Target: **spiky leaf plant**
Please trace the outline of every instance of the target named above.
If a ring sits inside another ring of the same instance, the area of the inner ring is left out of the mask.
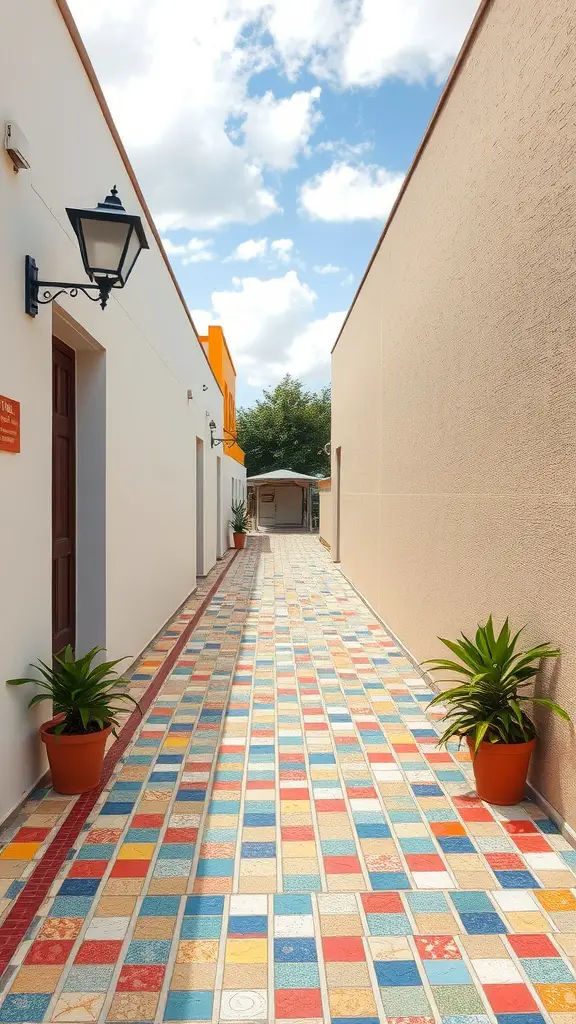
[[[79,659],[75,659],[73,649],[68,645],[54,660],[53,667],[39,660],[33,667],[40,673],[40,678],[35,677],[6,680],[9,685],[36,684],[42,691],[30,700],[29,708],[45,700],[52,700],[54,715],[64,715],[63,719],[54,729],[55,734],[73,735],[99,731],[111,724],[113,733],[117,735],[119,713],[123,711],[125,702],[133,703],[140,711],[139,703],[127,692],[128,682],[115,671],[115,666],[125,658],[93,665],[94,660],[104,649],[97,646]]]
[[[569,722],[569,714],[558,704],[547,698],[521,692],[538,672],[541,659],[559,657],[560,651],[545,643],[523,651],[517,651],[517,645],[522,629],[512,636],[507,619],[496,637],[491,615],[484,626],[479,626],[473,642],[462,633],[459,641],[438,637],[458,660],[431,659],[423,663],[432,672],[450,672],[465,678],[460,684],[438,694],[428,706],[447,705],[448,709],[445,718],[446,727],[438,743],[445,746],[451,739],[469,737],[473,738],[475,754],[481,742],[512,744],[527,742],[536,736],[536,728],[525,709],[527,701],[547,708]],[[455,679],[443,679],[437,681],[454,683]]]
[[[242,534],[247,533],[250,527],[250,516],[247,510],[246,502],[241,501],[236,503],[232,503],[232,520],[230,521],[230,525],[234,533]]]

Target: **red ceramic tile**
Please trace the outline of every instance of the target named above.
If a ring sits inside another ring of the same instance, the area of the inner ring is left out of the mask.
[[[521,934],[519,935],[509,935],[508,939],[512,948],[518,957],[523,958],[558,957],[561,955],[546,934]]]
[[[514,820],[506,822],[502,822],[504,829],[511,835],[525,834],[532,833],[538,834],[538,831],[532,820],[527,819],[525,820]]]
[[[374,788],[370,787],[355,787],[348,787],[348,794],[351,798],[358,799],[377,799],[377,794]]]
[[[362,894],[361,899],[365,913],[403,913],[404,909],[402,903],[401,898],[398,892],[376,892]]]
[[[524,853],[543,852],[550,852],[552,848],[549,842],[548,843],[542,834],[520,834],[511,836],[514,843],[520,851]]]
[[[117,843],[122,835],[122,829],[117,829],[102,828],[98,829],[93,829],[88,832],[86,840],[86,844],[102,844]],[[135,818],[132,827],[153,827],[151,826],[135,826]]]
[[[146,860],[117,860],[113,866],[110,877],[129,877],[133,878],[144,877],[147,875],[150,865],[150,861]]]
[[[292,827],[282,827],[281,832],[282,841],[287,842],[297,842],[314,840],[314,830],[312,826],[294,826]]]
[[[290,789],[284,789],[280,788],[280,801],[286,801],[294,800],[299,801],[308,801],[310,797],[309,790],[305,787]]]
[[[169,843],[195,843],[198,837],[198,828],[167,828],[165,835],[164,842]]]
[[[327,874],[362,874],[358,858],[354,856],[325,856],[323,859],[325,870]]]
[[[38,940],[33,943],[28,952],[24,961],[25,965],[61,965],[65,964],[72,950],[74,944],[74,940]]]
[[[122,946],[121,940],[86,940],[81,945],[77,953],[74,964],[89,964],[93,965],[102,964],[116,963],[119,959]]]
[[[71,878],[101,878],[104,874],[108,866],[109,861],[99,860],[76,860],[72,865],[68,875]]]
[[[480,806],[462,807],[458,808],[458,812],[464,821],[473,822],[493,821],[493,815],[481,805]]]
[[[454,822],[448,821],[446,822],[430,822],[429,825],[434,835],[443,837],[450,836],[466,836],[466,831],[463,825],[459,822]]]
[[[134,992],[159,991],[162,987],[165,971],[164,965],[123,965],[117,985],[117,991],[124,992]]]
[[[325,962],[364,962],[366,958],[363,944],[361,937],[349,937],[336,936],[332,937],[322,937],[322,945]]]
[[[395,759],[391,753],[375,752],[369,752],[367,756],[370,763],[394,763]]]
[[[511,1013],[540,1012],[527,986],[521,983],[512,984],[494,984],[484,985],[483,989],[492,1009],[496,1013]]]
[[[278,989],[275,993],[276,1020],[302,1018],[312,1018],[323,1019],[323,1014],[320,989]]]
[[[463,958],[453,937],[445,935],[433,936],[416,936],[415,941],[421,959],[426,960],[455,960]]]
[[[485,856],[488,863],[493,870],[525,870],[525,865],[523,860],[519,855],[511,853],[495,853],[491,854],[487,853]]]
[[[51,829],[49,828],[43,828],[21,827],[11,841],[16,843],[35,842],[43,842],[50,833]]]
[[[429,752],[425,754],[425,759],[431,763],[451,763],[453,759],[449,753]]]
[[[347,811],[346,805],[344,800],[317,800],[315,803],[315,808],[317,812],[339,812],[341,813]]]
[[[445,871],[446,867],[441,857],[436,854],[407,854],[406,861],[410,870],[418,872],[441,871]]]

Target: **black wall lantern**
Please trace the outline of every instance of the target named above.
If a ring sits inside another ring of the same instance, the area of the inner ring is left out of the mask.
[[[123,288],[142,249],[149,248],[140,217],[126,212],[114,187],[103,203],[99,203],[95,209],[81,209],[67,208],[67,213],[78,240],[84,268],[92,284],[76,284],[38,280],[38,265],[32,257],[26,256],[25,275],[25,312],[31,316],[37,316],[38,305],[50,303],[64,292],[75,298],[80,290],[91,300],[99,302],[103,310],[106,305],[112,288]]]
[[[225,428],[224,427],[224,432],[230,434],[230,437],[226,438],[218,438],[214,437],[214,432],[216,429],[216,424],[214,420],[210,420],[209,427],[211,435],[211,448],[214,448],[217,444],[222,444],[223,448],[234,445],[237,441],[237,437]]]

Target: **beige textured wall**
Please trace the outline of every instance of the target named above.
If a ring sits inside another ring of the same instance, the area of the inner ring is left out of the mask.
[[[418,660],[440,652],[436,634],[452,635],[492,613],[499,619],[509,612],[515,624],[530,623],[527,640],[552,640],[564,650],[560,666],[538,684],[576,714],[576,158],[574,119],[576,108],[576,10],[572,0],[493,0],[385,238],[333,355],[333,451],[342,446],[341,553],[343,569]],[[532,780],[566,819],[576,827],[575,738],[566,725],[546,719]]]
[[[331,489],[319,489],[319,536],[329,548],[332,548],[333,520],[333,509]]]

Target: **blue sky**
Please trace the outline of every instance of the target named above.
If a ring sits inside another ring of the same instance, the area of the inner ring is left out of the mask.
[[[212,321],[223,325],[238,371],[238,404],[249,404],[288,371],[314,389],[329,382],[329,352],[476,8],[478,0],[122,0],[72,0],[71,6],[199,331]]]

